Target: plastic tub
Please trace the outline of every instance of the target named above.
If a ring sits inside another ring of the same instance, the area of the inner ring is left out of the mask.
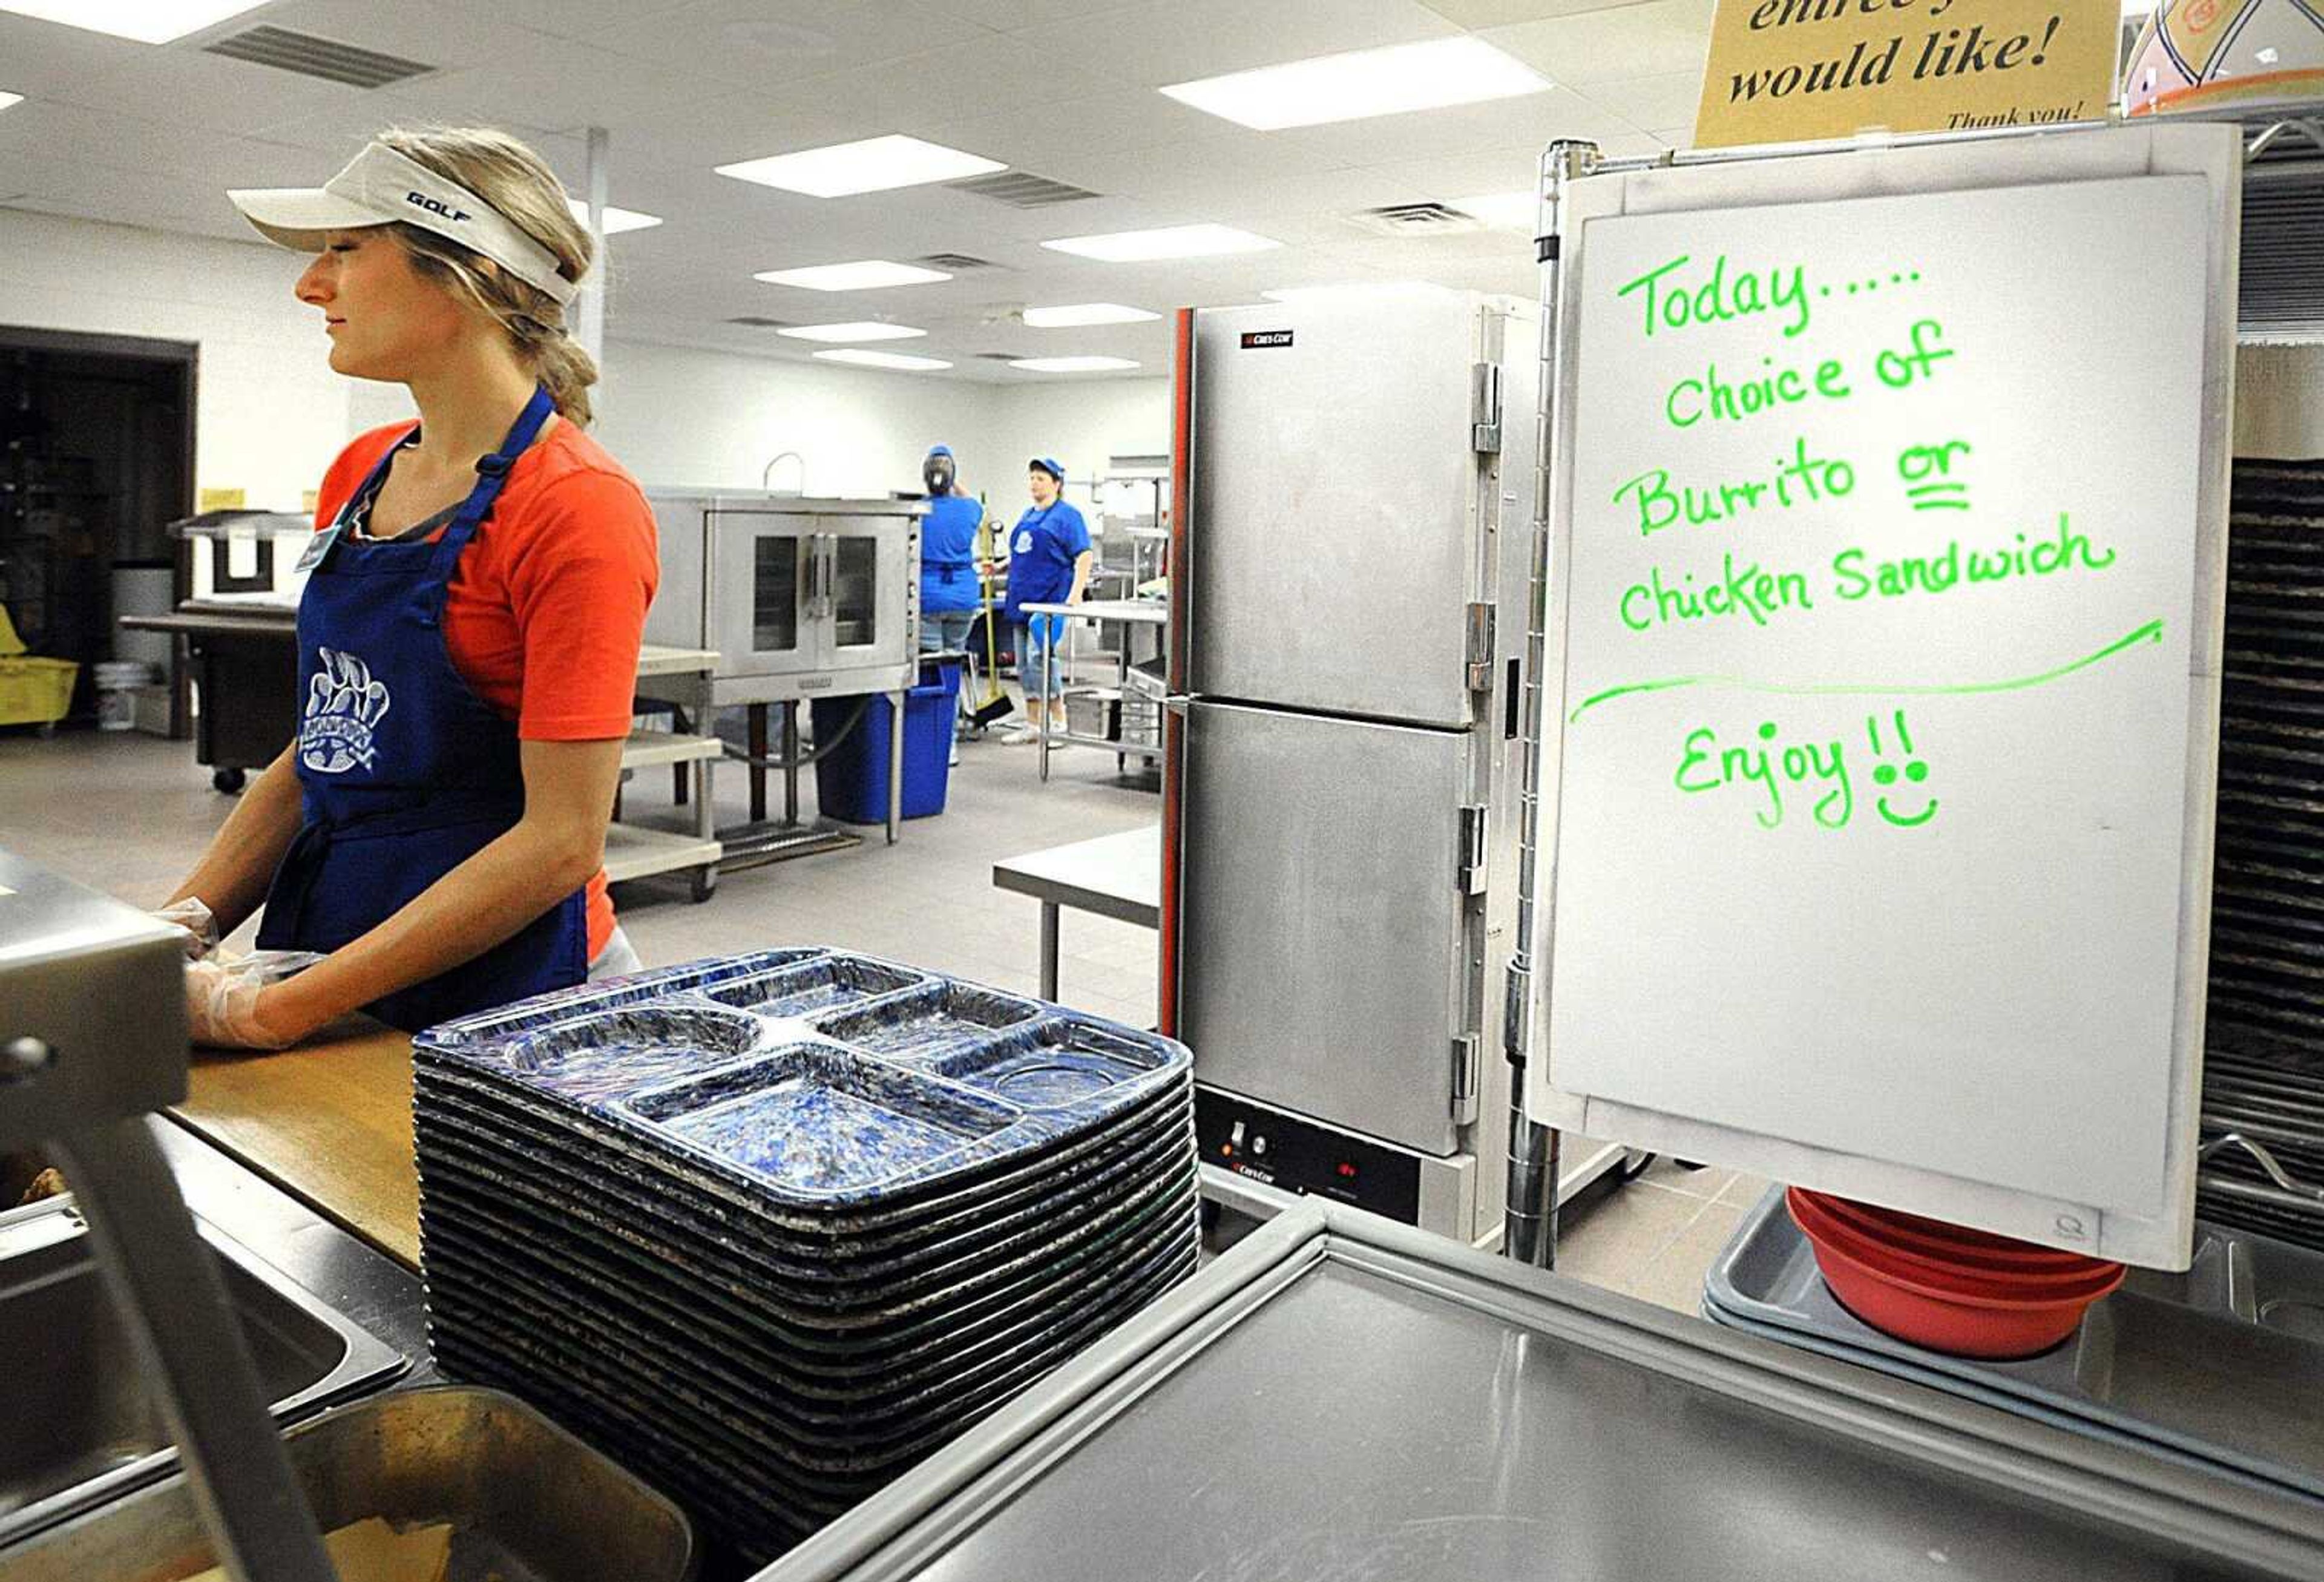
[[[129,731],[135,728],[136,691],[154,682],[154,667],[140,660],[115,660],[97,663],[92,669],[99,730],[110,731]]]
[[[907,693],[901,813],[906,819],[940,814],[945,809],[948,788],[948,766],[961,674],[957,661],[922,664],[920,683]],[[818,805],[824,816],[856,823],[884,823],[888,812],[888,780],[892,701],[883,694],[864,699],[862,717],[841,741],[816,761]],[[859,699],[817,699],[812,706],[816,741],[827,741],[844,727]]]

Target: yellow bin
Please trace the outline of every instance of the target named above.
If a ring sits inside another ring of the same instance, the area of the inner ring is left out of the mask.
[[[21,724],[53,724],[68,713],[79,667],[76,662],[28,657],[4,606],[0,608],[0,726]]]

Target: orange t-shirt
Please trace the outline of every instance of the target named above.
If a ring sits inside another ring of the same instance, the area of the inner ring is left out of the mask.
[[[596,740],[627,736],[632,715],[636,667],[647,610],[658,584],[659,563],[654,516],[637,482],[577,426],[561,420],[521,455],[490,513],[459,557],[447,596],[442,630],[452,666],[486,704],[515,724],[521,740]],[[417,428],[402,422],[369,431],[345,448],[325,475],[316,503],[316,528],[327,526],[382,456]],[[614,915],[602,869],[587,885],[587,951],[594,961],[613,935]]]

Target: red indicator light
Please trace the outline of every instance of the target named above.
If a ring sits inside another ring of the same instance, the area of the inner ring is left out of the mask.
[[[1355,1178],[1358,1173],[1355,1165],[1351,1163],[1341,1163],[1336,1167],[1336,1173],[1341,1178],[1351,1180]]]

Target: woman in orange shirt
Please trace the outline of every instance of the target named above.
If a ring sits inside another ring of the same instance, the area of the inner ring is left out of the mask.
[[[408,1030],[637,964],[606,901],[601,861],[657,559],[652,513],[634,481],[583,432],[595,367],[562,324],[593,249],[554,176],[530,149],[497,132],[384,133],[323,189],[233,192],[244,216],[276,243],[320,254],[299,279],[295,293],[322,314],[335,372],[408,385],[420,418],[362,436],[341,455],[323,481],[300,619],[300,734],[249,789],[172,902],[199,901],[211,916],[208,939],[231,931],[264,903],[259,944],[324,952],[306,972],[265,987],[206,961],[189,964],[189,1003],[198,1043],[279,1048],[357,1007]]]

